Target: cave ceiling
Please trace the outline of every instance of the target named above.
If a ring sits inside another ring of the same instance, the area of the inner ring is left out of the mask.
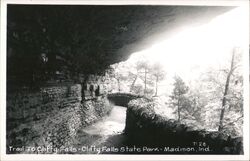
[[[8,57],[17,57],[21,59],[27,58],[32,60],[33,57],[42,53],[48,53],[50,62],[58,54],[62,59],[67,60],[68,64],[76,68],[75,71],[93,72],[107,68],[111,64],[126,60],[132,53],[145,49],[155,42],[173,34],[180,28],[186,25],[200,25],[208,22],[213,18],[231,9],[233,7],[195,6],[152,6],[146,5],[128,6],[106,6],[96,5],[68,6],[62,5],[58,6],[34,5],[8,5],[8,16],[7,20],[8,34]]]

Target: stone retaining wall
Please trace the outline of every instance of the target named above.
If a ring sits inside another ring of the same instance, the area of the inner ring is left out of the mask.
[[[60,148],[70,146],[79,128],[90,124],[107,114],[112,108],[104,95],[81,103],[81,85],[77,84],[72,85],[60,85],[48,87],[42,87],[39,91],[21,90],[13,92],[7,94],[7,153],[64,153],[57,151]],[[34,148],[39,148],[39,150],[29,150],[28,147]],[[46,150],[40,150],[48,147],[52,149]],[[18,150],[13,148],[21,148]]]
[[[203,130],[195,130],[191,127],[180,123],[174,120],[165,118],[155,113],[152,107],[152,102],[145,100],[146,103],[137,105],[131,102],[128,104],[126,121],[126,125],[125,132],[128,137],[131,144],[130,146],[136,145],[138,147],[149,147],[154,148],[156,147],[160,149],[159,151],[154,151],[149,153],[181,154],[243,154],[243,146],[241,137],[236,138],[232,138],[226,134],[222,134],[218,132],[210,132]]]
[[[112,94],[108,94],[108,98],[110,102],[116,105],[127,107],[129,102],[133,99],[140,98],[143,96],[136,95],[125,93],[110,93]]]

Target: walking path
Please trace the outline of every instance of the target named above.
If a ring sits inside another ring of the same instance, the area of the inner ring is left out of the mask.
[[[78,131],[73,147],[75,147],[78,149],[76,153],[79,154],[96,154],[109,152],[110,149],[122,145],[124,138],[123,131],[125,127],[126,117],[126,108],[121,106],[114,106],[110,114],[102,119],[93,124]]]

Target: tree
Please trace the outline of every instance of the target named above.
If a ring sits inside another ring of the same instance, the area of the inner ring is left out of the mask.
[[[190,89],[192,93],[197,93],[199,97],[200,106],[198,111],[201,120],[198,122],[202,122],[203,126],[210,130],[217,130],[221,132],[225,132],[231,135],[236,136],[242,135],[243,113],[243,81],[242,70],[240,70],[241,54],[240,50],[235,48],[230,56],[229,60],[224,62],[227,64],[220,64],[220,69],[216,66],[211,67],[204,72],[199,79],[195,83],[195,88],[198,88],[198,92],[192,88]]]
[[[151,71],[153,77],[155,77],[155,95],[153,96],[157,96],[158,94],[158,82],[164,79],[166,74],[166,72],[164,70],[162,65],[158,63],[154,63],[156,64],[153,64]]]
[[[127,78],[126,75],[126,66],[124,64],[116,63],[117,64],[113,64],[110,68],[109,75],[116,80],[117,84],[117,88],[118,92],[121,92],[122,90],[122,85],[124,80],[125,82]]]
[[[176,108],[177,118],[178,116],[178,121],[181,121],[181,112],[184,111],[188,102],[188,97],[187,99],[186,95],[189,89],[188,86],[186,86],[184,82],[181,78],[182,77],[176,76],[174,77],[174,81],[175,81],[173,85],[174,85],[174,88],[171,97],[170,95],[171,101],[171,103],[174,108]]]
[[[138,78],[139,73],[137,67],[136,69],[136,73],[134,73],[130,71],[128,77],[132,79],[133,79],[129,89],[129,92],[132,92],[134,90],[135,84]]]
[[[142,71],[143,72],[139,72],[143,74],[142,78],[143,76],[144,86],[144,95],[148,94],[147,93],[147,84],[151,82],[148,82],[148,75],[150,71],[150,66],[148,61],[146,60],[141,60],[137,62],[136,67],[138,71]]]
[[[230,86],[230,80],[234,72],[237,68],[238,67],[237,63],[235,59],[235,57],[238,51],[238,48],[234,48],[232,54],[230,65],[229,69],[227,73],[225,87],[224,86],[224,91],[222,101],[222,106],[220,116],[218,131],[222,131],[223,127],[223,123],[225,111],[228,99],[229,90]]]

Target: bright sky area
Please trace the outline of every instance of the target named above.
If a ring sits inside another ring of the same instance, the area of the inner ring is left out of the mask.
[[[183,26],[181,31],[177,32],[170,37],[166,37],[164,41],[157,42],[147,49],[139,52],[133,53],[127,61],[131,63],[135,62],[142,58],[146,58],[152,63],[162,63],[167,73],[166,81],[161,83],[163,88],[172,81],[172,79],[175,74],[181,76],[186,81],[195,80],[201,72],[208,68],[219,68],[229,62],[233,47],[239,47],[248,53],[248,13],[249,15],[247,8],[243,7],[237,7],[237,8],[218,16],[213,19],[206,24],[199,26]]]

